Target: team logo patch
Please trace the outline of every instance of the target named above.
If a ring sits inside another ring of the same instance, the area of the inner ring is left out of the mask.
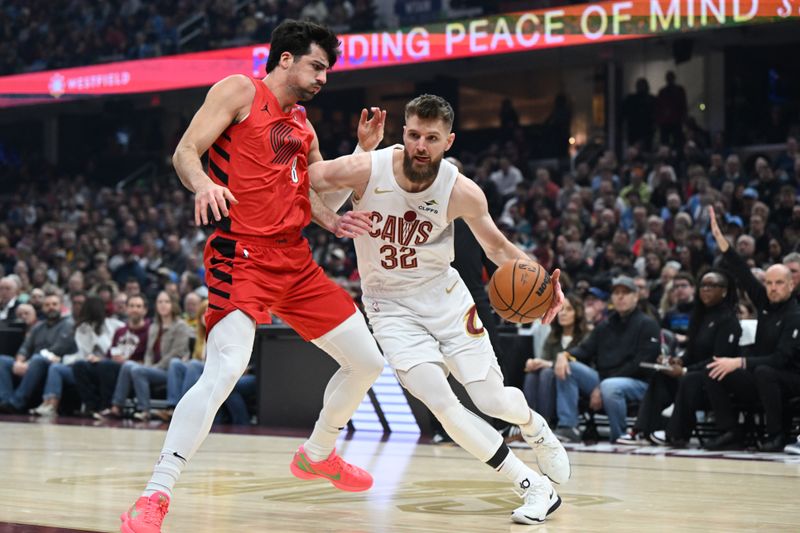
[[[468,335],[472,337],[480,337],[485,335],[485,330],[481,321],[477,314],[477,309],[474,303],[464,315],[465,328]]]

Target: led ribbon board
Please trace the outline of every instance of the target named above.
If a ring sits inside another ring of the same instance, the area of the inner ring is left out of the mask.
[[[342,54],[332,72],[403,65],[452,59],[645,38],[661,35],[757,24],[797,21],[800,16],[800,0],[629,0],[598,2],[519,12],[364,34],[340,35]],[[172,90],[211,85],[226,76],[237,73],[262,77],[269,50],[268,45],[253,45],[212,51],[0,77],[0,106],[62,101],[82,97]]]

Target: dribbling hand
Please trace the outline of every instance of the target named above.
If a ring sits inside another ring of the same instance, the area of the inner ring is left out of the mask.
[[[354,238],[364,234],[372,229],[371,212],[365,211],[348,211],[338,218],[333,229],[333,233],[338,237]]]
[[[215,220],[219,221],[224,217],[229,217],[228,202],[238,205],[238,201],[228,189],[212,182],[208,182],[210,183],[195,191],[195,223],[197,226],[209,224],[208,209],[210,208]]]
[[[542,324],[550,324],[557,315],[563,305],[564,295],[559,282],[560,276],[560,269],[555,269],[551,275],[551,280],[554,290],[554,296],[552,304],[542,318]]]
[[[368,118],[370,114],[366,108],[362,109],[358,126],[357,133],[359,144],[364,151],[370,151],[375,149],[383,139],[386,111],[376,107],[369,108],[373,114],[372,118]]]

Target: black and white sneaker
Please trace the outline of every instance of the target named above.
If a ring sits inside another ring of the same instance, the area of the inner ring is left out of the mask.
[[[617,438],[613,443],[617,445],[634,446],[646,446],[650,444],[648,440],[641,435],[633,431],[629,431],[629,432]]]
[[[545,521],[546,517],[555,511],[561,504],[562,499],[558,496],[549,479],[545,477],[541,477],[530,482],[528,487],[524,488],[521,496],[523,500],[523,505],[514,510],[511,517],[513,522],[530,525],[540,524]]]
[[[657,430],[648,435],[648,440],[652,443],[658,446],[666,446],[670,444],[667,440],[666,435],[664,430]]]
[[[556,428],[553,432],[556,437],[562,442],[573,443],[581,443],[581,433],[577,428],[560,426]]]
[[[786,445],[784,448],[784,452],[790,454],[800,455],[800,437],[799,435],[797,441],[791,444]]]

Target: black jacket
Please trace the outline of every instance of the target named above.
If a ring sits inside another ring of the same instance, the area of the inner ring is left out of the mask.
[[[741,327],[734,310],[724,305],[719,305],[707,310],[696,330],[692,330],[690,325],[690,333],[687,343],[687,347],[683,359],[684,364],[689,371],[703,370],[713,357],[738,357],[741,353],[738,343],[741,336]]]
[[[747,368],[753,369],[761,365],[767,365],[779,369],[790,369],[800,372],[800,306],[795,298],[791,297],[786,301],[774,304],[769,301],[766,289],[752,274],[748,266],[734,250],[730,248],[723,255],[725,263],[735,277],[738,285],[744,289],[757,309],[758,319],[754,346],[750,346],[750,354],[746,359]]]
[[[489,260],[469,227],[462,219],[455,219],[454,224],[454,259],[451,264],[458,272],[474,299],[488,299],[483,279],[483,270],[485,266],[490,276],[496,270],[496,266]]]
[[[593,364],[602,379],[610,377],[630,377],[646,381],[652,373],[652,370],[639,367],[641,362],[655,362],[659,354],[660,346],[660,329],[657,322],[635,308],[631,314],[623,318],[616,312],[612,312],[608,318],[599,323],[585,340],[578,346],[568,350],[569,354],[587,364]]]

